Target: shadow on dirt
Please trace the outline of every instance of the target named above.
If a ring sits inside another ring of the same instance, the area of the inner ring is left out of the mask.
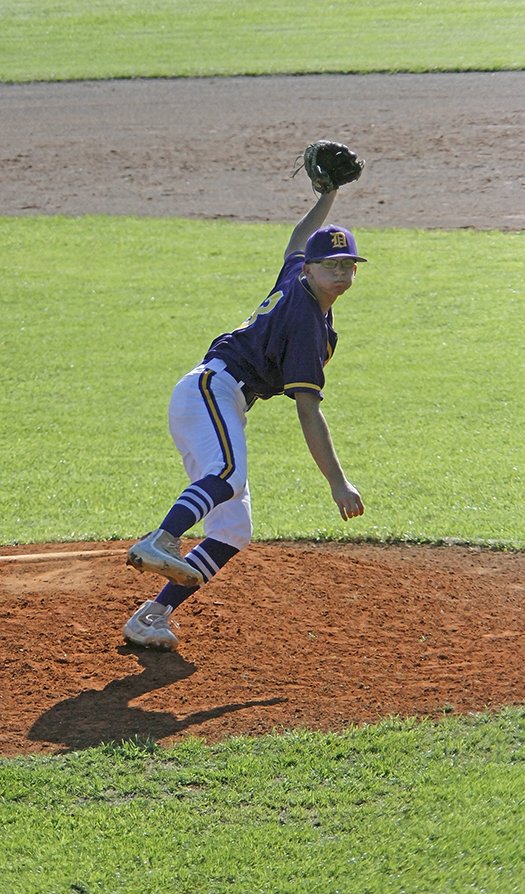
[[[169,712],[149,711],[129,706],[131,701],[153,690],[163,688],[191,676],[196,670],[195,665],[186,661],[177,653],[158,653],[128,646],[118,649],[123,654],[135,654],[144,668],[143,672],[112,681],[102,690],[87,690],[74,697],[59,702],[39,717],[28,732],[28,740],[52,743],[64,746],[59,753],[94,747],[103,743],[124,741],[132,738],[158,740],[184,731],[207,720],[252,707],[277,704],[287,699],[275,698],[220,705],[192,713],[180,718]]]

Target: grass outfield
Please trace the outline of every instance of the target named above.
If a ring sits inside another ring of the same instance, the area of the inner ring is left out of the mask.
[[[440,0],[435,4],[400,0],[332,0],[326,10],[315,0],[265,0],[264,4],[248,0],[196,0],[189,4],[176,0],[119,0],[113,3],[79,0],[0,0],[0,81],[58,80],[121,77],[152,77],[323,72],[415,71],[520,69],[524,67],[523,34],[525,23],[525,8],[521,0]]]
[[[523,817],[525,782],[525,712],[508,708],[495,717],[443,718],[439,723],[387,720],[377,725],[329,735],[299,731],[280,736],[236,738],[210,748],[194,738],[165,751],[151,743],[128,742],[52,758],[26,758],[0,762],[0,816],[3,864],[0,886],[1,894],[160,894],[275,894],[401,894],[466,894],[473,891],[494,894],[519,894],[524,890]]]
[[[272,288],[290,228],[280,225],[154,219],[42,218],[1,219],[3,318],[0,538],[1,543],[134,537],[157,525],[187,480],[167,430],[167,403],[175,379],[200,360],[214,335],[240,324]],[[292,401],[282,398],[257,403],[250,412],[248,430],[256,538],[365,538],[375,540],[480,542],[496,546],[524,547],[522,512],[524,443],[522,234],[463,231],[360,231],[357,243],[371,262],[361,267],[354,288],[334,307],[340,345],[327,369],[324,408],[343,467],[362,492],[367,509],[363,518],[343,524],[304,443]]]

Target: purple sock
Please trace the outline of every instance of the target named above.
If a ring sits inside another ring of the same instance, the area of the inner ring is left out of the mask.
[[[160,526],[175,537],[179,537],[200,521],[216,506],[230,499],[233,495],[233,488],[228,482],[215,475],[209,475],[199,481],[193,482],[182,492],[166,516]]]
[[[195,547],[185,556],[185,560],[203,574],[205,584],[240,550],[232,546],[211,538],[207,538]],[[175,609],[199,588],[195,587],[186,587],[169,582],[154,600],[164,605],[170,605]]]

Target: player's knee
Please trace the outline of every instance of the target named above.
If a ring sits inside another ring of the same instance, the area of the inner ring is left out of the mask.
[[[227,538],[229,543],[240,551],[248,546],[251,541],[253,533],[252,519],[245,515],[239,514],[237,518],[228,525]]]
[[[228,478],[228,482],[231,486],[233,490],[233,498],[241,497],[245,490],[246,486],[246,478],[243,476],[238,476],[234,475]]]
[[[240,551],[248,546],[252,540],[253,529],[250,515],[242,505],[241,507],[236,507],[237,511],[233,512],[216,511],[206,518],[204,525],[206,535],[215,539],[228,544]]]
[[[242,495],[246,486],[246,473],[240,470],[232,473],[226,477],[224,475],[224,467],[220,467],[216,465],[211,465],[204,473],[200,481],[206,482],[207,488],[217,504],[223,502],[227,499],[235,499]]]
[[[237,532],[235,539],[236,539],[236,543],[234,544],[239,551],[248,547],[251,541],[253,532],[252,533],[251,524],[248,530],[242,531]]]
[[[237,499],[242,495],[246,487],[246,474],[241,471],[235,471],[226,477],[224,477],[223,470],[220,469],[211,471],[211,477],[216,478],[228,492],[228,499]]]

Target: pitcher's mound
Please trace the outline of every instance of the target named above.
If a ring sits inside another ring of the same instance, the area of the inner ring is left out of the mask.
[[[149,737],[166,745],[191,734],[211,741],[238,734],[255,734],[300,727],[331,731],[392,715],[439,715],[445,712],[471,712],[525,702],[525,585],[525,555],[452,547],[428,548],[306,543],[254,544],[234,559],[213,581],[187,601],[175,614],[180,624],[180,653],[157,653],[124,645],[120,629],[132,610],[164,584],[160,577],[138,574],[125,565],[126,542],[27,546],[0,550],[3,655],[2,660],[0,753],[59,752],[137,736]],[[38,551],[52,557],[6,562],[4,556],[33,554]],[[94,556],[66,555],[91,550]]]

